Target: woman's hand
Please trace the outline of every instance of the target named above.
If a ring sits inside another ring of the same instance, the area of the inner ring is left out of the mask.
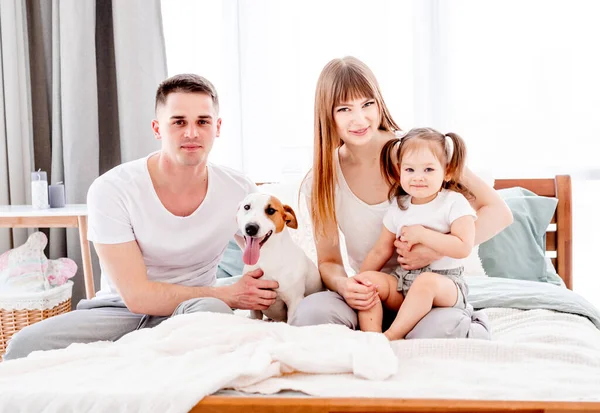
[[[354,309],[360,311],[370,310],[379,300],[379,296],[376,287],[369,281],[363,278],[361,274],[358,274],[352,277],[349,277],[341,282],[338,292],[344,299],[349,306]]]
[[[412,270],[422,268],[430,264],[442,256],[432,249],[422,244],[417,244],[410,248],[408,243],[398,239],[394,242],[398,255],[398,263],[406,270]]]

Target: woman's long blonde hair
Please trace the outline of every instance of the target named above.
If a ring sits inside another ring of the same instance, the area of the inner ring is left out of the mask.
[[[353,57],[345,57],[332,60],[323,69],[318,80],[315,94],[314,117],[314,152],[312,174],[312,184],[310,206],[315,238],[325,235],[325,222],[332,222],[337,225],[337,218],[335,210],[335,184],[337,177],[334,158],[336,149],[344,143],[338,135],[334,119],[334,108],[341,103],[361,98],[374,99],[380,112],[380,119],[379,130],[386,131],[395,131],[400,129],[392,118],[383,98],[377,81],[373,73],[363,62]]]

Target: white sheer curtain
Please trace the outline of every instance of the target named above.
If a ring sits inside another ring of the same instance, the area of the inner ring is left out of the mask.
[[[600,34],[597,18],[600,14],[600,3],[595,1],[518,1],[486,2],[460,0],[456,2],[439,2],[440,65],[438,118],[441,129],[454,130],[468,137],[472,161],[489,167],[502,176],[547,176],[559,173],[569,173],[579,177],[599,176],[600,167],[597,158],[600,148],[600,124],[592,121],[600,111],[600,57],[597,44]]]
[[[600,3],[595,1],[466,1],[411,0],[399,1],[320,0],[296,1],[260,0],[162,0],[169,75],[189,71],[199,73],[213,81],[221,96],[223,131],[212,160],[244,171],[256,181],[275,181],[303,175],[310,167],[312,155],[313,97],[317,78],[324,64],[333,58],[352,54],[367,63],[376,74],[386,100],[397,122],[404,128],[427,125],[461,134],[468,143],[470,166],[498,177],[547,177],[569,172],[574,178],[574,236],[575,288],[597,303],[600,284],[593,275],[594,238],[600,231],[600,222],[594,210],[600,196],[600,165],[597,159],[600,148],[600,123],[592,121],[600,111],[600,53],[596,52],[600,26],[596,24]]]

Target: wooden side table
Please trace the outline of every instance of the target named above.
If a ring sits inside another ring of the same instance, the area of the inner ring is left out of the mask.
[[[35,209],[29,205],[0,206],[0,227],[17,228],[78,228],[79,234],[86,294],[88,299],[94,298],[95,294],[90,248],[87,236],[87,206],[84,204],[69,204],[61,208]]]

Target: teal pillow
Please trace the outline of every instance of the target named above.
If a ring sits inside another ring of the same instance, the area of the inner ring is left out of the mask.
[[[222,258],[218,265],[217,272],[217,278],[225,278],[229,277],[238,276],[242,274],[244,265],[242,258],[242,252],[233,238],[229,242],[225,250]]]
[[[514,220],[511,225],[491,239],[479,246],[479,254],[487,276],[543,282],[561,285],[562,281],[545,255],[546,231],[554,214],[558,202],[557,198],[543,197],[523,188],[517,187],[497,191],[504,200],[512,212]]]

